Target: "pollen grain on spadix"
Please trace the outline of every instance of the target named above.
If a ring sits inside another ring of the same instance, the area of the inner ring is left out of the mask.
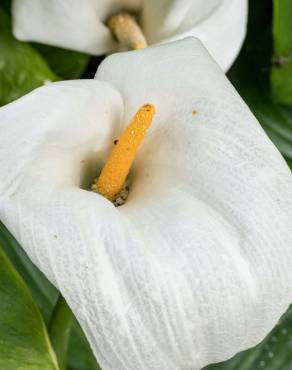
[[[152,122],[155,111],[155,106],[151,104],[144,104],[137,112],[129,124],[119,138],[116,144],[113,148],[105,165],[102,170],[100,175],[94,182],[91,188],[94,191],[102,195],[113,202],[117,196],[118,196],[122,189],[138,150]]]

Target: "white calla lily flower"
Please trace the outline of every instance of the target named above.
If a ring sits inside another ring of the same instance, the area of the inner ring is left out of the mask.
[[[258,343],[272,328],[291,302],[292,232],[292,180],[290,171],[279,153],[222,72],[198,40],[189,39],[133,52],[117,54],[107,58],[99,68],[96,79],[51,83],[0,109],[0,217],[34,262],[63,294],[84,329],[100,365],[105,370],[170,370],[200,369],[207,364],[227,359],[235,353]],[[156,116],[130,173],[130,192],[126,203],[118,208],[102,196],[86,190],[92,179],[102,166],[115,139],[139,107],[146,102],[156,105]]]
[[[105,23],[110,16],[119,11],[127,11],[138,14],[142,28],[147,40],[151,44],[180,39],[189,36],[196,36],[201,40],[220,66],[225,70],[231,66],[241,47],[246,32],[247,14],[247,0],[128,0],[72,0],[68,1],[56,0],[45,1],[41,0],[13,0],[14,35],[20,40],[33,41],[49,44],[97,55],[106,54],[118,50],[119,46],[113,39],[109,30]]]

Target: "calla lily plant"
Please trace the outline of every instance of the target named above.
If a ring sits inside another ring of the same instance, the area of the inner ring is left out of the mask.
[[[107,20],[117,12],[128,12],[136,15],[146,39],[150,45],[183,38],[189,36],[196,36],[201,40],[220,66],[225,70],[231,66],[241,47],[246,32],[247,14],[247,0],[118,0],[75,0],[71,1],[53,0],[48,1],[34,0],[13,0],[14,35],[21,40],[34,41],[80,51],[95,55],[107,54],[119,50],[120,44],[115,42],[107,25]]]
[[[291,268],[292,264],[292,176],[282,157],[265,134],[257,121],[198,39],[189,39],[136,51],[116,54],[105,59],[98,70],[95,79],[51,83],[0,109],[0,217],[18,240],[32,260],[64,296],[84,329],[99,363],[104,370],[170,370],[201,369],[205,365],[227,359],[239,351],[255,345],[270,331],[292,300]],[[154,105],[156,112],[151,125],[129,173],[129,193],[124,205],[117,207],[107,198],[89,190],[93,180],[99,174],[117,138],[138,109],[146,103]]]

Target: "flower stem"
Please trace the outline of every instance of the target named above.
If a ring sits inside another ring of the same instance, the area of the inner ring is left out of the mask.
[[[58,362],[60,370],[65,370],[66,368],[67,352],[73,318],[73,315],[68,305],[63,297],[60,294],[53,311],[51,319],[49,323],[49,333],[52,345],[54,349]]]

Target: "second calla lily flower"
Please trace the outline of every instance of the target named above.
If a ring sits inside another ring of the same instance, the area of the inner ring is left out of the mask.
[[[208,364],[226,359],[241,350],[256,344],[268,333],[291,302],[292,294],[291,268],[292,264],[292,181],[289,169],[254,117],[198,40],[187,40],[134,52],[119,54],[107,58],[99,69],[95,80],[54,83],[39,89],[0,109],[0,217],[22,245],[32,260],[61,291],[83,327],[101,367],[105,370],[173,370],[199,369]],[[102,196],[86,190],[103,165],[108,153],[123,127],[145,102],[156,106],[156,115],[130,173],[130,191],[126,203],[118,208]]]
[[[112,0],[72,0],[68,1],[56,0],[45,1],[41,0],[13,0],[14,35],[21,40],[35,41],[77,50],[96,55],[107,54],[118,50],[119,45],[115,42],[106,24],[109,17],[119,11],[126,11],[136,14],[140,22],[143,31],[149,44],[154,44],[183,38],[187,36],[196,36],[202,41],[219,65],[225,70],[231,66],[240,49],[245,35],[247,19],[247,0]]]

